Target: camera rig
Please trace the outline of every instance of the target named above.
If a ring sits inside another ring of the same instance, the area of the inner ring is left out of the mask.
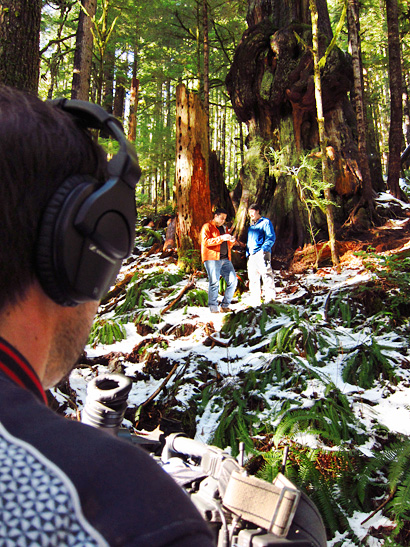
[[[326,533],[320,513],[310,498],[280,472],[271,483],[247,474],[243,466],[243,450],[239,462],[226,451],[191,439],[180,433],[169,434],[162,440],[154,440],[131,433],[121,425],[127,405],[127,399],[132,383],[126,376],[116,374],[103,374],[93,379],[88,385],[86,402],[82,415],[82,422],[104,429],[112,434],[124,437],[148,450],[157,461],[190,496],[192,501],[213,531],[217,547],[326,547]],[[163,447],[160,456],[156,456],[159,446]]]

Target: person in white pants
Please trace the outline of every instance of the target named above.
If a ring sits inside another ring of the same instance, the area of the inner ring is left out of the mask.
[[[252,305],[261,305],[261,279],[263,284],[264,302],[267,303],[275,299],[275,284],[271,264],[271,251],[276,239],[275,232],[272,223],[268,218],[261,216],[260,212],[260,207],[256,204],[252,204],[248,209],[251,224],[248,230],[246,251],[248,259],[247,268],[248,272],[250,296]]]

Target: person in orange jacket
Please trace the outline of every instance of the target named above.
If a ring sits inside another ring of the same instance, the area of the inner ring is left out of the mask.
[[[203,262],[209,279],[208,294],[208,305],[211,313],[228,312],[237,284],[237,277],[231,261],[231,250],[234,245],[236,240],[224,226],[227,216],[227,211],[222,208],[216,208],[213,219],[202,226],[201,233],[201,257]],[[224,278],[227,284],[223,299],[220,308],[218,308],[218,300],[219,284],[220,276]]]

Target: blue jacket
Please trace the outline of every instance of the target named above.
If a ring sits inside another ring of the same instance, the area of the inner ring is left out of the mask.
[[[271,252],[272,246],[274,245],[276,238],[274,229],[272,223],[268,218],[260,217],[255,223],[249,227],[247,237],[247,245],[246,252],[247,256],[252,255],[261,250],[265,252]]]

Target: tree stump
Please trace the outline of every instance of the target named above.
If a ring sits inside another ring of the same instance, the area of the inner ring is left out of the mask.
[[[176,175],[175,190],[177,210],[176,233],[178,249],[200,249],[200,232],[203,224],[212,218],[209,179],[209,153],[207,136],[207,118],[198,94],[188,92],[184,84],[180,84],[176,91],[176,140],[177,144],[176,157]]]

